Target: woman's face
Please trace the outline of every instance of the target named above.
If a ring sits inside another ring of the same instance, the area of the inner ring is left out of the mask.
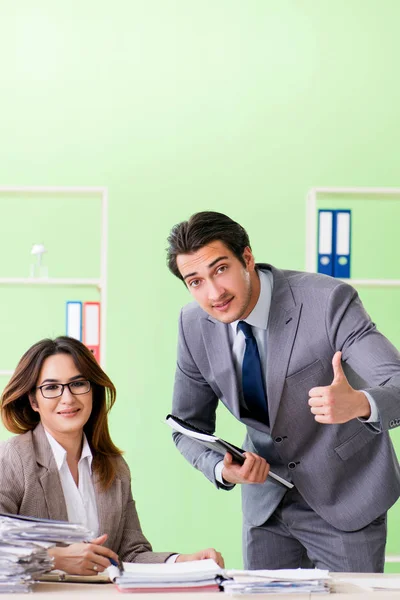
[[[92,409],[92,389],[87,391],[87,381],[77,368],[70,354],[60,353],[46,358],[42,366],[36,386],[45,386],[35,390],[35,395],[31,400],[31,407],[40,414],[41,421],[46,430],[56,438],[68,434],[82,434],[84,426],[89,419]],[[42,395],[51,396],[61,391],[59,384],[66,384],[69,383],[71,390],[65,385],[62,395],[54,398],[45,397]]]

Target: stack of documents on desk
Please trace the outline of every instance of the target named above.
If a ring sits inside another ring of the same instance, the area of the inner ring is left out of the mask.
[[[41,572],[49,571],[52,567],[52,562],[47,553],[48,545],[29,542],[6,542],[0,540],[0,593],[19,592],[25,592],[29,591],[31,586],[34,582],[33,576]]]
[[[233,595],[259,593],[265,594],[268,593],[280,593],[284,594],[291,593],[330,593],[330,588],[329,583],[330,577],[328,571],[316,569],[288,569],[284,570],[252,570],[248,571],[234,570],[226,570],[223,575],[233,578],[222,582],[224,592]]]
[[[91,539],[94,534],[82,526],[65,522],[37,519],[16,515],[0,514],[0,593],[19,592],[28,592],[37,577],[52,569],[52,561],[47,553],[47,549],[58,543],[71,543]]]
[[[123,563],[124,571],[120,573],[115,566],[116,571],[112,571],[113,567],[109,567],[110,578],[114,580],[117,585],[117,589],[122,592],[188,592],[211,591],[219,591],[218,581],[223,572],[216,562],[210,558],[205,560],[177,563],[146,564],[138,563]]]
[[[0,513],[0,540],[29,540],[68,544],[85,541],[93,539],[94,534],[81,524],[76,524],[63,521],[58,521],[46,519],[41,519],[19,515],[13,515],[4,513]]]

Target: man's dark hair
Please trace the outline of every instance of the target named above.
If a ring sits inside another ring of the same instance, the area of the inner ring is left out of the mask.
[[[188,221],[182,221],[173,227],[168,238],[167,259],[167,263],[170,270],[175,276],[182,280],[182,277],[177,266],[177,256],[181,254],[188,254],[193,253],[214,241],[221,241],[226,245],[244,266],[247,266],[242,255],[246,247],[251,248],[248,235],[244,228],[239,224],[226,215],[217,212],[209,211],[204,211],[196,213],[190,217]]]

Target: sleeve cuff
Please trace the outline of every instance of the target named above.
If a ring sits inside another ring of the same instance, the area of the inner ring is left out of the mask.
[[[167,558],[165,562],[166,563],[175,563],[179,555],[180,554],[173,554]]]
[[[235,487],[234,484],[232,484],[224,480],[222,476],[222,472],[224,465],[223,460],[221,460],[215,465],[214,470],[214,474],[216,481],[223,485],[226,488],[230,488],[228,489]]]
[[[370,394],[364,390],[359,391],[363,392],[367,399],[370,405],[371,410],[371,414],[369,418],[367,419],[363,418],[359,418],[359,420],[365,423],[381,423],[379,412],[376,402]]]

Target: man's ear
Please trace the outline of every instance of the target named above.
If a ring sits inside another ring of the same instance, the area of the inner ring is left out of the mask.
[[[255,266],[255,260],[250,247],[246,246],[243,252],[243,259],[245,262],[246,266],[248,270],[254,270]]]
[[[31,407],[34,411],[39,412],[39,409],[38,404],[36,398],[36,396],[34,392],[30,392],[28,395],[29,400]]]

